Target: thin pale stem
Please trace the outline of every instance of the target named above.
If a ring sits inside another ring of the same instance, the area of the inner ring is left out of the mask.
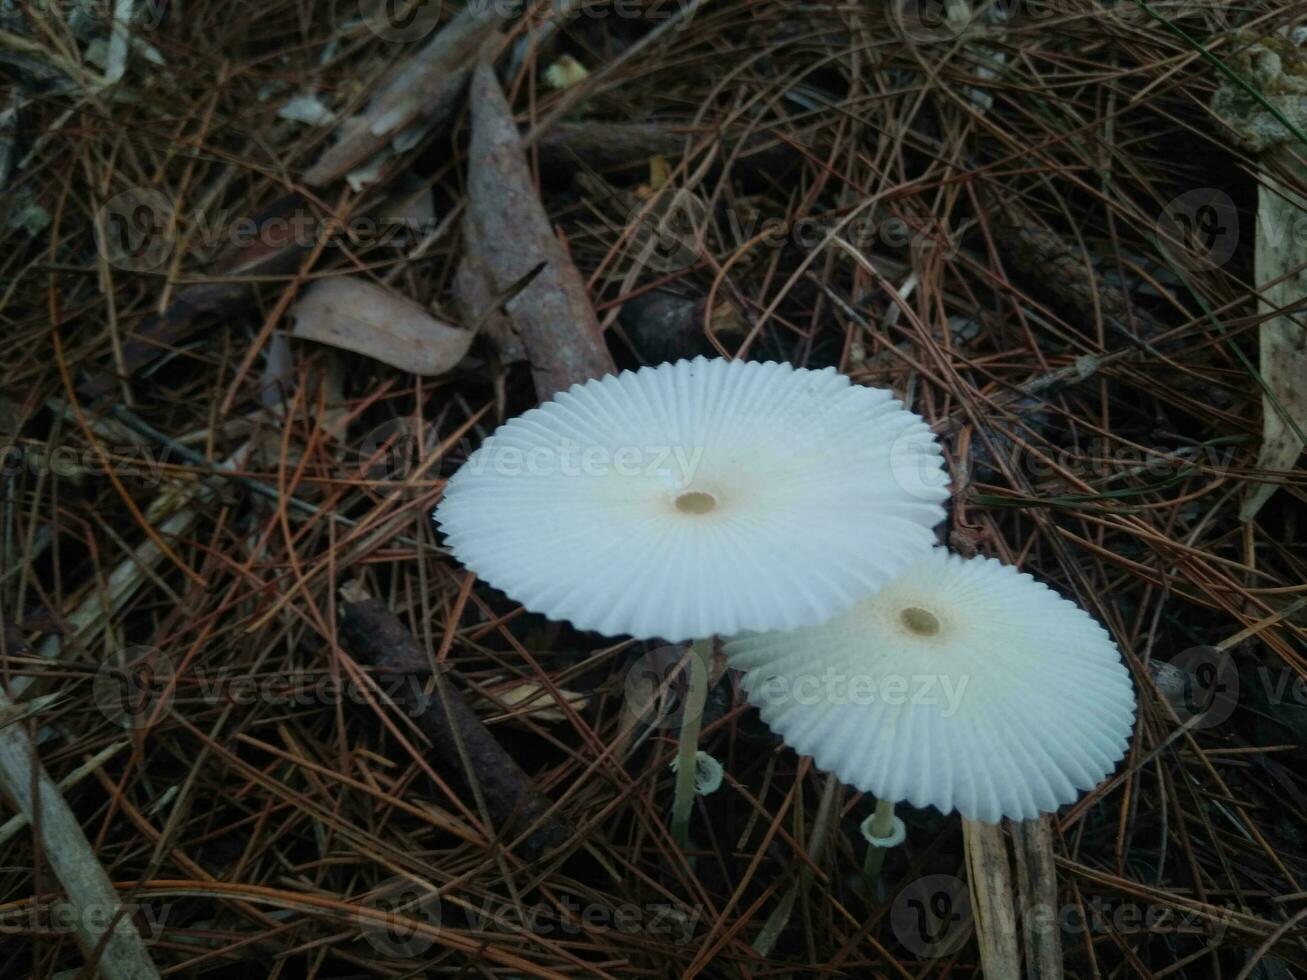
[[[676,844],[684,850],[689,846],[689,821],[695,793],[696,757],[708,684],[708,674],[712,651],[712,639],[693,641],[689,660],[689,683],[685,701],[678,747],[678,758],[671,823],[671,833]]]
[[[871,828],[873,836],[880,838],[888,837],[893,828],[894,803],[886,799],[879,799],[872,817]],[[864,862],[864,873],[869,887],[874,892],[874,886],[882,870],[886,849],[869,843]]]

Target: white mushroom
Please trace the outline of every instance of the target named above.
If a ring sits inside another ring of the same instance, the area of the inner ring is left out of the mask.
[[[707,752],[697,751],[694,757],[694,792],[698,795],[704,796],[709,795],[719,789],[723,781],[724,775],[724,768],[718,760]],[[678,772],[680,768],[680,756],[671,760],[669,767],[673,772]]]
[[[851,611],[820,626],[790,632],[736,637],[725,642],[728,664],[747,671],[743,685],[766,723],[799,753],[811,755],[817,765],[888,805],[900,800],[992,824],[1003,818],[1028,819],[1053,810],[1103,781],[1124,754],[1134,719],[1135,700],[1129,676],[1113,640],[1087,613],[1022,572],[991,559],[963,560],[938,548]]]
[[[812,626],[850,608],[932,548],[947,489],[940,449],[928,427],[886,391],[856,386],[835,370],[699,357],[581,383],[499,428],[449,481],[435,516],[451,550],[466,566],[530,610],[602,634],[694,641],[692,680],[705,676],[713,635]],[[692,682],[684,716],[672,826],[674,837],[685,843],[705,682]]]
[[[931,528],[942,519],[947,490],[939,447],[928,427],[884,390],[856,386],[834,370],[701,357],[604,377],[576,386],[499,427],[449,481],[435,517],[457,559],[533,612],[599,633],[681,641],[750,630],[792,629],[822,622],[873,592],[935,544]]]

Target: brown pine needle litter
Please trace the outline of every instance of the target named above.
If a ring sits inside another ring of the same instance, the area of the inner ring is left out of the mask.
[[[1307,380],[1264,369],[1263,334],[1301,361],[1301,278],[1307,275],[1307,14],[1291,0],[1239,5],[1211,0],[801,3],[675,0],[336,4],[72,0],[0,5],[0,313],[5,341],[0,389],[0,733],[6,746],[0,842],[0,976],[47,978],[678,977],[1208,977],[1269,980],[1307,975],[1307,479],[1300,462],[1265,469],[1264,411],[1287,444],[1302,446]],[[859,383],[892,388],[945,443],[954,491],[943,544],[1017,563],[1088,609],[1117,639],[1136,684],[1140,713],[1127,759],[1096,791],[1038,823],[966,831],[957,816],[900,806],[908,838],[886,858],[877,895],[863,887],[860,823],[875,806],[783,746],[741,696],[738,673],[714,661],[699,747],[724,766],[721,788],[696,799],[688,854],[667,831],[677,730],[656,708],[679,697],[685,650],[598,637],[528,614],[450,559],[430,518],[446,480],[489,432],[562,386],[603,372],[703,354],[837,367]],[[348,349],[315,342],[342,305],[300,302],[318,280],[349,288]],[[560,92],[545,72],[566,57],[586,70]],[[428,322],[442,334],[417,362],[403,347]],[[1228,111],[1257,113],[1255,149]]]

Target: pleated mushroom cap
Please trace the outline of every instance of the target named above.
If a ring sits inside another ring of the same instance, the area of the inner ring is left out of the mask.
[[[1054,810],[1101,782],[1125,754],[1136,709],[1130,677],[1110,636],[1084,611],[1016,568],[985,558],[965,560],[936,548],[875,595],[825,624],[795,631],[741,636],[725,641],[728,665],[747,671],[743,684],[765,723],[790,746],[842,780],[879,798],[959,812],[963,817],[993,823],[1004,817],[1024,820]]]
[[[599,633],[679,641],[751,631],[810,626],[848,609],[934,546],[932,527],[942,519],[947,480],[938,444],[924,422],[883,390],[854,385],[836,370],[700,357],[609,376],[578,385],[499,427],[450,479],[434,516],[456,558],[531,611]]]

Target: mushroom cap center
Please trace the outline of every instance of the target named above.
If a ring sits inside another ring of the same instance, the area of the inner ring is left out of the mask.
[[[920,636],[934,636],[940,631],[941,625],[938,617],[929,611],[920,607],[910,606],[901,610],[900,619],[905,628],[910,632]]]
[[[716,497],[710,492],[699,490],[687,490],[677,494],[672,503],[679,512],[692,515],[701,515],[713,511],[717,506],[718,502]]]

